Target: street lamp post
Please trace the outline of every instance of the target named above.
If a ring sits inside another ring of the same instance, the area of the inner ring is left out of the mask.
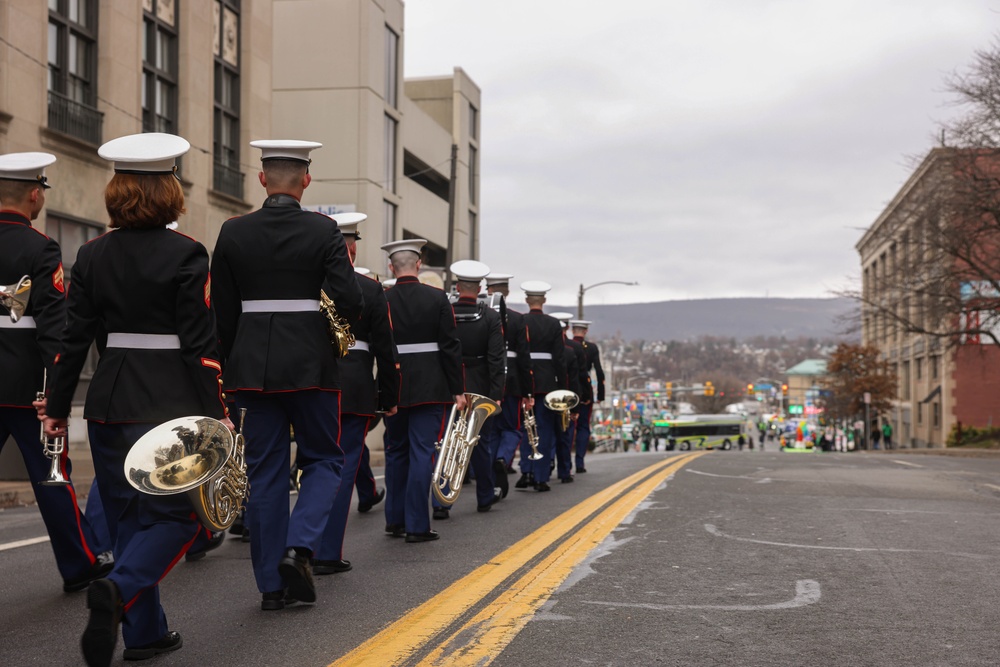
[[[584,293],[589,290],[596,287],[609,284],[618,284],[630,286],[637,286],[639,283],[635,281],[624,281],[612,280],[610,281],[604,281],[585,287],[581,283],[579,287],[578,298],[578,306],[577,319],[583,319],[584,313],[583,303]]]

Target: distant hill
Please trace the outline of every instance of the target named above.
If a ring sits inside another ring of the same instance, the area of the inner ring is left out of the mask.
[[[790,339],[802,337],[858,339],[858,333],[845,333],[846,320],[856,314],[858,307],[854,300],[843,298],[808,299],[776,298],[731,298],[723,299],[682,300],[634,304],[585,306],[585,318],[592,321],[590,336],[604,338],[620,333],[625,340],[685,340],[704,335],[741,338],[756,336],[783,336]],[[559,306],[546,304],[546,312],[568,311],[576,313],[576,306]]]

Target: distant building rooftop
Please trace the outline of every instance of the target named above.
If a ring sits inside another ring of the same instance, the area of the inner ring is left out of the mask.
[[[794,366],[786,371],[787,375],[819,376],[827,374],[827,362],[823,359],[807,359]]]

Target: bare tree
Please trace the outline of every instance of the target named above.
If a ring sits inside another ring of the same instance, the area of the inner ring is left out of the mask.
[[[835,420],[852,420],[864,411],[863,396],[869,392],[871,399],[871,408],[876,413],[889,411],[897,389],[897,378],[892,372],[888,361],[881,359],[879,350],[875,347],[843,343],[831,354],[827,364],[827,374],[824,388],[829,390],[829,394],[824,400],[825,416]]]

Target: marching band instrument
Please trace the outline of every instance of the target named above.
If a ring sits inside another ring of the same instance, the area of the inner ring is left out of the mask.
[[[438,453],[431,484],[434,495],[441,504],[450,505],[454,503],[459,495],[471,457],[472,448],[478,443],[480,430],[488,417],[501,411],[500,404],[487,397],[466,391],[467,407],[459,413],[456,406],[452,407],[447,429],[442,439],[437,445]]]
[[[522,407],[523,422],[528,443],[532,450],[532,454],[528,458],[531,460],[538,460],[542,458],[543,454],[539,452],[538,448],[539,438],[537,430],[537,425],[534,412],[531,408],[526,407]]]
[[[18,322],[25,312],[28,302],[32,283],[29,276],[25,275],[16,283],[12,285],[0,286],[0,304],[9,310],[10,319],[14,323]]]
[[[355,345],[355,336],[351,333],[349,323],[336,310],[334,302],[322,289],[320,295],[320,310],[328,320],[331,343],[338,358],[344,358],[348,353],[349,349]]]
[[[140,438],[132,447],[126,457],[124,468],[126,478],[131,485],[141,492],[152,495],[187,494],[201,523],[211,531],[224,531],[236,520],[249,490],[244,453],[244,437],[240,431],[233,432],[217,419],[201,416],[189,416],[175,419],[155,427]],[[240,424],[244,423],[245,409],[241,409]]]
[[[45,479],[38,482],[39,485],[48,486],[65,486],[71,483],[63,474],[61,464],[61,458],[65,448],[65,439],[62,435],[51,440],[46,436],[43,422],[40,427],[40,441],[44,451],[44,455],[50,459],[50,469],[48,475]],[[36,401],[42,401],[46,399],[47,369],[43,374],[43,386],[41,391],[36,393]]]
[[[570,421],[570,411],[579,404],[579,396],[574,392],[567,390],[554,390],[546,394],[544,398],[545,406],[551,410],[561,413],[561,430],[565,432],[568,429]]]

